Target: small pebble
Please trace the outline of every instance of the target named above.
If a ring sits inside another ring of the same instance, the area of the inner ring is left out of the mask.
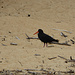
[[[30,17],[30,14],[28,14],[28,17]]]
[[[42,56],[39,54],[35,54],[35,56]]]
[[[3,6],[0,7],[3,8]]]
[[[9,33],[11,33],[10,30]]]
[[[1,64],[3,62],[1,61],[0,61]]]
[[[10,45],[18,45],[15,43],[10,43]]]

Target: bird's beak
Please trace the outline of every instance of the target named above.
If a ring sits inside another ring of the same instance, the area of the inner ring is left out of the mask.
[[[37,32],[32,35],[34,35],[40,32],[38,32],[37,30]]]

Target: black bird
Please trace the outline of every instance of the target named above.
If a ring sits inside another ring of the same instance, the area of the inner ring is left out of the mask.
[[[34,34],[34,35],[38,33],[38,37],[43,43],[44,41],[44,46],[42,47],[45,47],[45,43],[47,47],[47,43],[55,42],[59,42],[59,40],[57,40],[48,35],[44,33],[42,29],[37,29],[39,30],[35,33]]]

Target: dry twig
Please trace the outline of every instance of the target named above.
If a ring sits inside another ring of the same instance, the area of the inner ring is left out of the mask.
[[[66,43],[63,43],[53,42],[50,44],[55,44],[62,45],[71,46],[71,45],[65,42]]]
[[[71,39],[70,39],[72,42],[73,45],[75,42],[75,41],[74,41]]]
[[[25,39],[39,39],[36,37],[30,37],[26,34],[24,34],[28,37]]]
[[[18,45],[15,43],[10,43],[10,45]]]
[[[18,61],[21,65],[22,66],[23,66],[21,62],[19,61]]]
[[[65,34],[61,32],[61,36],[67,37],[67,35],[65,35]]]
[[[72,56],[70,56],[70,59],[67,59],[61,56],[57,56],[59,57],[66,60],[65,62],[67,63],[68,62],[75,62],[75,59],[72,59]]]
[[[63,58],[61,59],[69,60],[63,57],[58,55],[58,57]]]
[[[53,28],[53,30],[63,31],[71,34],[72,32],[65,30],[57,29]]]
[[[51,58],[47,58],[50,60],[57,58],[58,57],[53,57]]]

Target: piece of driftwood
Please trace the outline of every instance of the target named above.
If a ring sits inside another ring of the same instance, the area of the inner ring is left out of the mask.
[[[15,72],[22,72],[22,70],[17,70],[19,69],[15,70]]]
[[[63,58],[61,59],[69,60],[63,57],[58,55],[58,57]]]
[[[43,71],[48,72],[48,71],[42,68],[43,69],[25,69],[23,70],[30,71]]]
[[[33,75],[39,75],[41,73],[37,72],[33,72],[29,71],[27,72]]]
[[[30,71],[41,71],[41,69],[25,69],[23,70]]]
[[[51,58],[47,58],[50,60],[57,58],[58,57],[53,57]]]
[[[17,45],[17,43],[10,43],[10,45]]]
[[[67,62],[75,62],[75,59],[71,60],[64,61]]]
[[[55,73],[49,72],[35,72],[29,71],[27,72],[33,75],[53,75]]]
[[[61,32],[61,34],[60,32],[61,36],[67,37],[67,35],[65,35],[65,34]]]
[[[42,56],[39,54],[35,54],[35,56]]]
[[[56,44],[61,45],[72,46],[66,42],[64,43],[53,42],[50,44]]]
[[[23,66],[21,62],[19,61],[17,62],[19,62],[21,66]]]
[[[4,46],[8,46],[6,45],[2,43],[0,43]]]
[[[24,34],[28,37],[25,39],[38,39],[38,37],[30,37],[26,34]]]
[[[59,57],[66,60],[65,63],[71,62],[75,62],[75,59],[72,59],[72,56],[70,56],[70,59],[67,59],[61,56],[57,56]]]
[[[75,59],[72,59],[72,56],[69,57],[71,58],[64,62],[75,62]]]
[[[74,73],[74,71],[72,70],[68,70],[70,71],[59,71],[62,73]]]
[[[15,38],[19,40],[21,40],[16,36]]]
[[[72,42],[73,45],[75,42],[75,41],[74,41],[71,39],[70,39]]]
[[[53,30],[63,31],[71,34],[72,32],[65,30],[57,29],[53,28]]]

